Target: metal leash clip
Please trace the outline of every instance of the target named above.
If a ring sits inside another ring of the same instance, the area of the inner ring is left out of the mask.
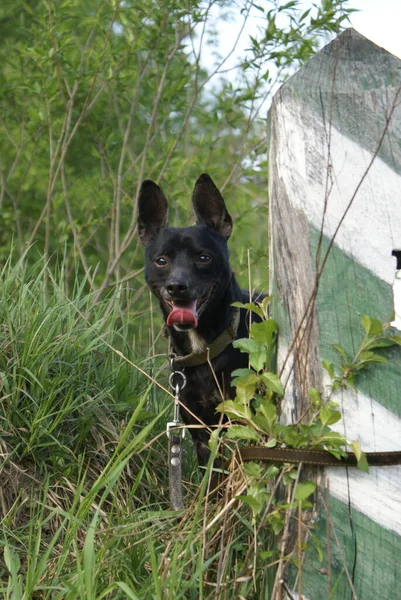
[[[171,388],[175,390],[174,409],[173,420],[167,423],[166,430],[167,436],[169,439],[172,429],[175,428],[180,427],[181,423],[179,417],[179,411],[180,407],[179,402],[179,395],[181,391],[185,388],[187,382],[185,374],[181,371],[173,370],[169,378],[169,383]],[[186,437],[185,436],[185,428],[183,428],[181,434],[182,438]],[[175,381],[176,376],[180,376],[181,380]],[[173,359],[171,359],[171,364],[173,369]]]
[[[174,510],[180,510],[184,509],[182,493],[182,453],[181,442],[185,435],[185,428],[182,428],[181,434],[175,431],[181,424],[179,418],[179,394],[185,386],[187,382],[185,374],[181,371],[174,370],[174,360],[171,358],[171,364],[172,372],[169,379],[170,386],[175,390],[174,411],[173,421],[167,423],[168,451],[170,501],[171,505]]]

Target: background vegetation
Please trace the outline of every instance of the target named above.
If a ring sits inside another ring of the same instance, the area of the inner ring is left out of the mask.
[[[272,90],[344,23],[350,10],[347,0],[326,0],[308,9],[298,1],[270,2],[179,1],[19,0],[0,7],[0,259],[0,343],[1,525],[0,591],[6,598],[266,598],[269,585],[269,539],[244,508],[234,510],[233,489],[216,505],[207,504],[189,445],[187,450],[186,497],[188,512],[178,516],[168,510],[164,427],[170,405],[169,395],[158,387],[165,385],[164,346],[158,343],[160,321],[143,282],[142,253],[136,232],[137,194],[142,179],[150,178],[161,184],[170,201],[172,223],[190,223],[189,198],[197,176],[208,171],[222,191],[236,223],[231,255],[242,284],[248,285],[248,248],[254,285],[267,289],[267,160],[266,111]],[[202,59],[205,44],[218,41],[220,19],[228,19],[235,9],[240,31],[252,12],[258,16],[260,26],[234,70],[226,63],[238,40],[225,40],[212,66]],[[244,481],[235,483],[244,492]]]

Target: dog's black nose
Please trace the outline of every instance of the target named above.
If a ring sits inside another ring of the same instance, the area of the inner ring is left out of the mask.
[[[188,291],[188,286],[186,283],[178,281],[175,281],[171,282],[166,285],[166,289],[167,291],[171,296],[176,295],[182,294]]]

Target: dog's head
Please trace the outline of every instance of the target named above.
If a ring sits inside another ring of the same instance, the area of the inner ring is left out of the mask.
[[[168,226],[168,206],[166,198],[158,185],[148,180],[143,182],[139,196],[139,213],[138,226],[140,238],[146,247],[145,273],[147,284],[160,301],[167,325],[182,331],[197,327],[202,316],[212,309],[227,288],[232,276],[229,260],[227,242],[232,230],[232,220],[226,209],[223,197],[209,176],[203,173],[196,182],[192,198],[197,224],[191,227],[175,228]]]

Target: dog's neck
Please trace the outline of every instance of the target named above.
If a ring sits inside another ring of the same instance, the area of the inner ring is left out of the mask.
[[[194,353],[199,354],[203,352],[207,346],[207,342],[199,333],[196,328],[188,332],[189,343],[191,348],[191,352]]]
[[[198,327],[187,332],[178,331],[171,327],[166,327],[174,353],[178,356],[183,356],[192,353],[199,354],[205,351],[206,347],[210,346],[232,323],[235,312],[234,308],[231,306],[233,302],[240,301],[243,296],[233,274],[225,292],[218,302],[213,302],[204,313],[200,316]]]

